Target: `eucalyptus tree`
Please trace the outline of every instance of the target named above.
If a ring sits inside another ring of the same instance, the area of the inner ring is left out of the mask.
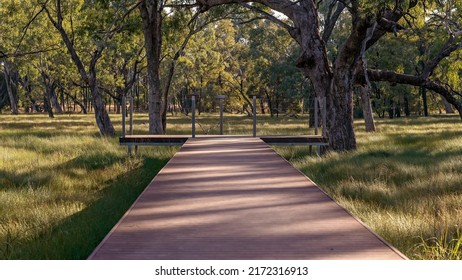
[[[367,75],[365,64],[361,62],[367,49],[378,41],[385,33],[398,31],[401,27],[397,22],[416,5],[418,1],[381,1],[377,2],[363,1],[329,1],[329,9],[327,15],[320,15],[316,1],[310,0],[293,1],[287,0],[270,1],[266,0],[245,1],[228,0],[196,0],[200,10],[206,11],[214,6],[235,3],[253,10],[259,10],[264,17],[275,22],[287,30],[290,35],[300,46],[300,55],[297,61],[297,65],[311,82],[313,90],[318,97],[326,101],[328,110],[327,125],[330,147],[335,150],[350,150],[356,148],[356,143],[352,111],[353,106],[352,99],[353,90],[358,77]],[[329,60],[326,44],[339,17],[344,12],[349,13],[351,18],[348,35],[340,47],[335,60]],[[261,9],[260,4],[285,15],[288,20],[283,20]],[[321,28],[321,17],[325,25]]]
[[[0,70],[3,74],[4,83],[8,97],[12,114],[19,114],[17,88],[18,90],[18,69],[16,59],[19,54],[21,42],[24,38],[24,34],[21,29],[17,28],[18,25],[27,25],[27,9],[28,4],[24,4],[26,9],[21,9],[19,1],[9,1],[4,3],[0,3],[0,17],[1,21],[0,28],[0,49]]]
[[[60,43],[59,35],[48,31],[53,28],[46,18],[39,15],[44,11],[41,6],[34,2],[10,1],[1,7],[4,20],[2,25],[5,29],[1,40],[5,46],[4,59],[9,68],[14,67],[17,78],[16,82],[22,86],[24,94],[20,96],[22,105],[27,113],[29,110],[38,111],[40,103],[42,102],[44,110],[48,112],[51,118],[54,110],[60,114],[62,111],[61,104],[59,104],[56,90],[60,81],[63,77],[70,76],[65,74],[69,65],[68,60],[62,53],[62,46]]]
[[[462,96],[461,77],[462,65],[461,61],[462,51],[462,3],[459,1],[427,1],[425,5],[419,6],[419,10],[409,22],[410,30],[419,37],[419,40],[413,44],[408,44],[408,48],[417,48],[417,64],[416,71],[410,71],[406,72],[387,69],[369,69],[368,73],[372,80],[377,81],[383,81],[396,84],[405,84],[419,87],[433,91],[439,94],[448,102],[455,107],[462,119]]]
[[[147,63],[146,74],[147,78],[148,90],[149,124],[149,132],[153,134],[164,134],[166,127],[167,100],[178,59],[182,54],[192,36],[200,31],[208,25],[225,18],[234,13],[235,7],[230,10],[221,7],[217,7],[213,9],[208,9],[208,13],[203,14],[203,10],[193,8],[197,5],[180,0],[162,1],[164,0],[141,0],[138,6],[142,22]],[[170,42],[168,49],[164,47],[164,40],[169,38],[163,35],[171,36],[173,32],[178,32],[183,34],[176,43]],[[162,64],[167,65],[168,70],[162,77]]]
[[[60,35],[81,78],[90,88],[93,102],[96,122],[101,134],[105,136],[111,136],[116,133],[106,109],[99,85],[97,65],[115,34],[122,31],[125,26],[125,20],[130,14],[139,4],[137,1],[128,1],[123,0],[117,1],[90,1],[76,0],[63,2],[59,0],[53,1],[44,1],[41,5],[48,18]]]

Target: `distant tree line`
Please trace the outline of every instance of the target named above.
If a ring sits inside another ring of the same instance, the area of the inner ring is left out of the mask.
[[[0,3],[0,63],[0,110],[8,110],[15,114],[22,112],[47,112],[51,118],[57,113],[93,113],[102,135],[115,135],[109,112],[121,113],[122,97],[133,96],[136,111],[147,111],[149,118],[149,133],[167,133],[167,113],[189,113],[191,93],[199,96],[198,112],[214,112],[217,106],[216,94],[227,94],[226,111],[250,114],[252,108],[251,95],[257,95],[259,112],[276,116],[309,112],[313,115],[315,98],[327,107],[326,126],[331,148],[335,150],[350,150],[356,147],[353,117],[364,117],[367,131],[375,131],[374,118],[427,115],[431,112],[458,112],[462,119],[461,68],[462,30],[461,1],[403,0],[368,1],[308,0],[293,2],[289,0],[268,1],[206,0],[165,1],[153,0],[68,0],[26,1],[13,0]]]

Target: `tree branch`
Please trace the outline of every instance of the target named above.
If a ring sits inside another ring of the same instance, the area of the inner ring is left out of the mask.
[[[461,96],[462,93],[455,90],[449,87],[434,81],[431,81],[421,76],[416,76],[404,74],[400,74],[393,71],[383,70],[376,70],[368,69],[367,71],[370,81],[381,81],[388,82],[394,84],[401,84],[417,86],[427,88],[425,89],[431,90],[439,94],[444,97],[447,101],[453,105],[460,111],[462,110],[462,99],[456,99],[455,94]]]
[[[332,0],[331,5],[330,3],[329,8],[327,16],[327,20],[325,21],[323,34],[322,35],[322,39],[326,42],[328,41],[332,33],[338,19],[341,14],[346,7],[346,5],[344,2],[336,0]],[[336,7],[336,11],[332,14],[334,7]]]
[[[16,53],[11,54],[7,54],[1,51],[0,52],[0,59],[2,58],[15,57],[15,58],[19,57],[23,57],[28,55],[32,55],[42,53],[44,53],[61,49],[61,47],[56,47],[50,46],[49,48],[42,50],[32,51],[28,52]]]
[[[293,29],[293,27],[284,22],[272,15],[264,11],[253,5],[251,5],[247,3],[240,3],[240,5],[256,12],[260,14],[265,18],[270,21],[271,21],[287,30],[290,33]]]
[[[430,75],[431,76],[434,70],[443,59],[449,56],[455,51],[462,49],[462,42],[456,43],[455,44],[456,39],[455,37],[451,35],[445,43],[438,54],[431,60],[426,63],[421,75],[423,79],[427,79]]]
[[[40,14],[44,11],[44,7],[42,7],[39,12],[36,13],[22,29],[23,33],[17,46],[14,52],[14,54],[18,53],[20,47],[30,26]],[[50,1],[48,0],[43,4],[45,5]]]

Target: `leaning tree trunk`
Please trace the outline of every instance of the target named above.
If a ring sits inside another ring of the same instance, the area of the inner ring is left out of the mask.
[[[63,18],[60,0],[56,4],[56,19],[52,17],[50,10],[44,5],[44,9],[49,19],[59,32],[74,63],[83,81],[87,82],[90,87],[92,94],[95,115],[97,125],[102,136],[115,136],[115,131],[105,107],[104,103],[101,97],[97,86],[96,71],[96,66],[97,62],[101,56],[104,49],[104,45],[99,45],[93,55],[90,62],[89,73],[86,71],[82,61],[76,50],[73,42],[69,37],[67,32],[63,26]]]
[[[7,60],[3,60],[4,72],[4,74],[8,96],[10,101],[11,113],[14,115],[20,114],[19,113],[16,97],[13,91],[11,75],[11,72],[9,68]]]
[[[160,78],[160,56],[162,40],[161,28],[162,24],[162,10],[160,1],[156,0],[150,1],[146,0],[141,3],[139,8],[141,13],[143,33],[144,33],[146,55],[147,61],[147,72],[148,94],[149,126],[149,133],[154,134],[164,134],[162,119],[162,96]]]
[[[115,136],[115,130],[113,126],[109,116],[103,99],[99,90],[96,78],[96,67],[95,69],[96,61],[95,57],[94,57],[89,70],[88,82],[92,95],[93,105],[96,122],[100,130],[101,135],[106,136]]]

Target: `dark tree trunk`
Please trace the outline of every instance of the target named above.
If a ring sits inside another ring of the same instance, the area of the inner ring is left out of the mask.
[[[154,134],[164,134],[164,131],[162,121],[162,96],[160,80],[160,58],[162,39],[161,29],[162,25],[162,2],[158,0],[144,0],[139,7],[141,14],[147,62],[147,73],[148,95],[149,121],[149,133]]]
[[[20,81],[21,84],[25,91],[25,98],[30,101],[30,106],[26,106],[25,111],[27,112],[25,113],[34,112],[38,112],[38,104],[37,106],[36,101],[32,96],[32,88],[30,80],[28,76],[26,75]]]
[[[308,106],[309,106],[308,110],[309,116],[309,126],[310,128],[315,127],[315,114],[319,113],[315,111],[315,105],[316,99],[314,95],[312,93],[309,98],[309,102]]]
[[[410,117],[411,112],[410,111],[409,101],[409,97],[407,93],[404,96],[404,105],[403,103],[404,108],[404,112],[406,117]]]
[[[11,113],[14,115],[20,114],[19,113],[16,96],[15,92],[14,85],[12,78],[12,73],[9,64],[6,60],[3,60],[4,75],[6,84],[7,91],[10,103]]]
[[[423,108],[424,116],[428,117],[428,113],[427,96],[427,92],[425,88],[424,87],[420,87],[420,90],[423,104]]]
[[[259,100],[260,102],[260,111],[262,115],[266,114],[265,109],[264,99],[263,96],[260,96]]]
[[[270,110],[270,116],[271,118],[274,117],[274,111],[272,99],[267,90],[265,90],[265,94],[267,98],[268,102],[269,112]]]

